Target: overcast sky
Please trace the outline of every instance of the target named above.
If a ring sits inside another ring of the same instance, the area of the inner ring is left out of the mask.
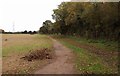
[[[15,26],[14,25],[15,31],[33,30],[31,31],[37,30],[42,26],[42,22],[46,20],[52,20],[53,22],[52,17],[53,16],[51,16],[53,12],[52,10],[57,8],[57,7],[61,2],[66,1],[71,1],[69,0],[0,0],[0,29],[2,29],[6,31],[13,31],[13,23]]]
[[[71,1],[71,0],[4,0],[0,0],[0,29],[2,29],[6,31],[13,31],[13,25],[14,23],[14,27],[15,31],[22,31],[26,30],[30,31],[39,30],[39,29],[42,25],[43,21],[48,20],[54,21],[52,19],[53,10],[52,12],[52,10],[57,8],[57,7],[61,2],[66,1]],[[97,1],[95,0],[77,0],[78,1]],[[120,1],[120,0],[110,0],[113,1]],[[76,0],[72,0],[73,1],[77,1]]]

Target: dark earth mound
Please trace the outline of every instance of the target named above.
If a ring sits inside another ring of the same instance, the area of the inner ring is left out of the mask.
[[[26,55],[23,57],[20,58],[28,61],[30,61],[40,59],[40,60],[47,59],[52,59],[53,57],[53,50],[52,49],[44,48],[43,49],[35,50],[31,51]]]

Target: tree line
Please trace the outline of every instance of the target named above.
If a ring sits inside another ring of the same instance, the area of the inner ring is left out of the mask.
[[[52,23],[50,20],[45,20],[47,21],[43,22],[43,26],[41,27],[40,28],[39,32],[45,34],[54,34],[71,35],[78,35],[82,37],[84,37],[90,39],[99,39],[114,40],[118,40],[118,39],[120,35],[120,2],[104,2],[106,3],[101,2],[97,3],[89,2],[85,3],[77,2],[62,2],[58,7],[58,8],[53,10],[54,14],[53,12],[52,16],[55,21],[55,22]]]
[[[17,32],[5,32],[5,31],[1,29],[0,32],[0,33],[5,34],[37,34],[39,32],[35,31],[26,31],[28,30]]]

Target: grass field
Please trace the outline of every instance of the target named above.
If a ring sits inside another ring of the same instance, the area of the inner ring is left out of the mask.
[[[20,59],[21,57],[25,55],[31,50],[31,51],[34,50],[43,48],[47,48],[52,49],[52,42],[47,36],[43,35],[37,35],[21,34],[3,34],[2,37],[3,37],[2,40],[2,55],[3,65],[2,65],[3,67],[2,68],[3,74],[7,74],[5,73],[12,74],[16,74],[14,73],[21,74],[32,73],[38,68],[39,68],[44,65],[47,64],[47,61],[45,60],[34,61],[30,62]]]
[[[93,40],[87,40],[82,38],[69,36],[57,36],[59,35],[55,36],[56,35],[52,36],[54,38],[58,40],[64,45],[69,48],[72,49],[75,55],[75,66],[79,73],[88,74],[93,74],[91,73],[98,74],[114,74],[118,73],[118,46],[117,42],[106,42],[101,40],[97,40],[91,41]]]
[[[98,74],[114,74],[118,73],[118,46],[117,42],[115,42],[109,41],[109,42],[102,40],[88,40],[83,38],[70,36],[55,35],[51,35],[51,37],[59,41],[65,46],[71,49],[70,51],[72,50],[75,56],[75,60],[74,60],[76,71],[77,69],[77,73],[84,74],[93,74],[91,73]],[[49,63],[51,61],[46,59],[42,60],[38,60],[28,61],[21,59],[20,58],[24,56],[30,52],[38,49],[45,48],[53,49],[53,41],[48,36],[44,35],[40,35],[36,34],[37,35],[21,34],[3,34],[2,43],[2,55],[3,65],[2,70],[3,74],[32,74],[37,70],[43,67]],[[52,67],[51,69],[53,69]]]

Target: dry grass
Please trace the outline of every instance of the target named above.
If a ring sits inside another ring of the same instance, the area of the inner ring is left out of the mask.
[[[19,74],[24,73],[33,73],[36,69],[41,67],[41,64],[42,66],[47,64],[49,60],[38,60],[30,62],[20,59],[22,57],[27,54],[30,50],[40,49],[43,48],[47,48],[52,49],[52,42],[47,36],[43,35],[34,35],[18,34],[3,34],[2,43],[2,55],[3,59],[2,57],[3,61],[2,70],[4,74],[9,73],[7,74],[12,74],[19,73],[17,74],[21,73]]]

